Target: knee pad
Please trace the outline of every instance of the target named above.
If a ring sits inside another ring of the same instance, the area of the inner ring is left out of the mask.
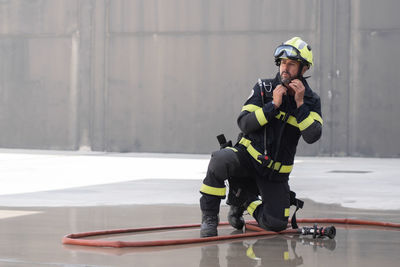
[[[276,232],[283,231],[283,230],[287,229],[287,227],[288,221],[282,220],[279,219],[269,215],[264,215],[260,224],[264,229],[270,230]]]
[[[216,177],[224,180],[228,178],[228,173],[230,161],[230,152],[235,153],[232,151],[220,150],[212,153],[212,156],[210,160],[209,167],[209,171],[211,171]]]

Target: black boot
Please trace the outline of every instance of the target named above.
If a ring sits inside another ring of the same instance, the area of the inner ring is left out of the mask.
[[[243,217],[243,213],[245,209],[244,204],[247,198],[247,193],[239,187],[239,185],[232,182],[231,181],[230,185],[227,202],[226,203],[231,206],[230,207],[227,218],[231,226],[239,230],[242,230],[245,224],[245,221]]]
[[[243,217],[243,213],[245,209],[243,206],[239,206],[241,207],[231,205],[228,214],[227,219],[228,217],[228,222],[229,222],[231,226],[239,230],[240,230],[244,227],[245,223],[245,221]]]
[[[200,232],[200,237],[209,237],[216,236],[218,235],[217,228],[217,227],[219,223],[219,216],[217,215],[207,215],[203,214],[202,216],[202,220]]]

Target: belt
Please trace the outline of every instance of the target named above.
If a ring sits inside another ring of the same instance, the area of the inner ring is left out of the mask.
[[[249,154],[258,162],[261,164],[262,163],[258,158],[258,156],[262,155],[261,153],[254,148],[251,144],[251,140],[242,137],[238,144],[240,144],[244,146]],[[278,171],[280,173],[289,173],[292,171],[293,167],[293,165],[281,165],[283,164],[279,162],[275,162],[274,166],[274,170]],[[267,167],[270,168],[271,168],[274,162],[274,161],[271,160]]]

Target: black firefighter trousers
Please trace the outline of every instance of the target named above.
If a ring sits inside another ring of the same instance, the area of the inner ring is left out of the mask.
[[[261,176],[241,162],[239,158],[249,157],[246,151],[240,150],[233,148],[225,148],[212,153],[208,168],[207,173],[200,191],[202,195],[200,199],[200,207],[204,215],[217,215],[219,212],[221,199],[226,197],[225,181],[228,180],[231,188],[234,183],[239,184],[244,191],[251,192],[248,196],[254,196],[254,192],[258,191],[261,196],[262,201],[255,199],[248,199],[246,208],[250,215],[252,215],[261,227],[268,230],[277,231],[281,231],[287,228],[289,215],[290,199],[290,189],[287,181],[281,182],[275,182],[268,180],[267,176]],[[242,152],[242,155],[237,155]]]

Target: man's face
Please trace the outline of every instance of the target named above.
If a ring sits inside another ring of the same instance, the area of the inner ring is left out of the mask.
[[[296,78],[297,78],[298,73],[300,65],[300,62],[295,60],[288,59],[282,58],[280,62],[280,75],[283,83],[288,83],[292,80]]]

